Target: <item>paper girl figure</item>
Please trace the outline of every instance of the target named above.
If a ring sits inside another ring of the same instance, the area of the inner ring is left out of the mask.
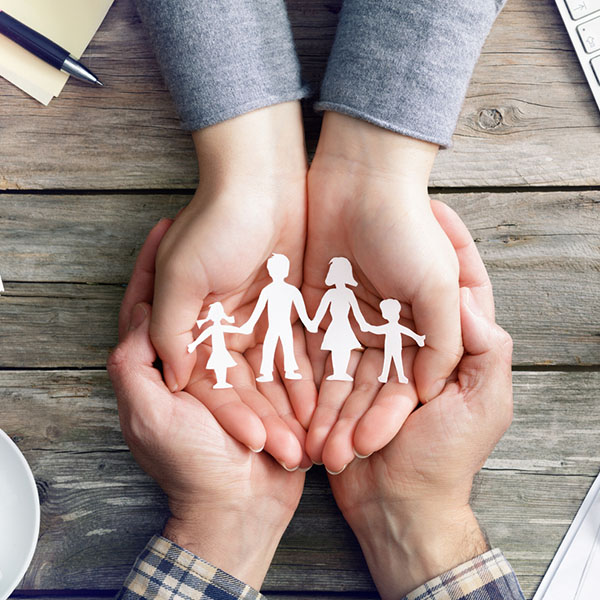
[[[354,286],[358,285],[353,277],[351,263],[345,257],[335,257],[330,262],[330,267],[325,281],[326,285],[335,287],[327,291],[322,298],[312,323],[315,327],[319,325],[329,308],[332,320],[326,331],[320,349],[331,351],[332,355],[333,373],[327,377],[328,380],[353,381],[353,379],[347,372],[351,351],[362,346],[353,331],[349,319],[350,308],[361,330],[366,332],[369,325],[365,320],[361,312],[354,293],[346,285]]]
[[[401,303],[394,299],[385,299],[380,302],[380,307],[383,317],[389,323],[378,326],[368,325],[368,330],[374,334],[385,335],[384,348],[384,359],[382,372],[378,379],[381,383],[387,383],[392,360],[396,368],[398,379],[400,383],[409,383],[403,371],[402,354],[402,336],[403,334],[414,339],[421,348],[424,344],[425,336],[419,336],[411,330],[399,323],[401,308]]]
[[[291,314],[292,307],[295,307],[301,321],[309,331],[317,332],[307,314],[303,298],[299,290],[291,284],[285,282],[290,266],[289,260],[285,255],[273,254],[267,262],[267,269],[272,281],[261,292],[253,312],[247,322],[240,328],[240,332],[246,334],[251,333],[266,307],[269,323],[262,350],[262,360],[260,368],[261,375],[256,380],[260,382],[268,382],[273,381],[274,358],[277,343],[281,341],[284,357],[285,379],[301,379],[301,374],[296,372],[298,368],[294,353]]]
[[[198,320],[197,324],[199,328],[208,321],[212,321],[213,325],[205,329],[194,342],[187,346],[188,353],[192,353],[200,343],[211,337],[212,347],[212,352],[205,368],[215,371],[217,381],[212,389],[224,389],[233,387],[226,380],[226,375],[227,369],[237,364],[227,349],[224,336],[225,333],[239,333],[239,328],[222,324],[223,319],[229,323],[233,323],[235,319],[233,316],[228,316],[220,302],[214,302],[209,307],[207,318],[202,320]]]

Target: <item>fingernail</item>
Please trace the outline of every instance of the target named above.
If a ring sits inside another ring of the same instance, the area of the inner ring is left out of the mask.
[[[360,459],[365,459],[371,456],[373,453],[368,454],[366,455],[362,455],[358,453],[355,449],[353,449],[355,456]]]
[[[142,303],[137,303],[132,310],[130,322],[129,327],[129,331],[133,331],[142,324],[145,319],[147,315],[147,311],[145,307]]]
[[[172,393],[176,392],[179,388],[173,371],[169,364],[163,362],[163,374],[166,384],[168,388]]]
[[[286,471],[291,472],[298,470],[299,466],[297,466],[293,468],[289,468],[284,462],[280,461],[278,461],[279,463]]]
[[[336,472],[334,472],[330,470],[326,467],[326,471],[331,475],[336,475],[340,474],[346,469],[347,465],[348,464],[344,465],[342,469]]]
[[[299,468],[298,470],[305,473],[309,471],[312,467],[313,466],[312,464],[307,467],[303,468]]]
[[[264,443],[260,448],[256,449],[253,448],[249,446],[248,447],[251,451],[255,453],[260,453],[264,448]]]
[[[321,462],[313,461],[313,464],[319,466],[323,466],[323,462]]]
[[[465,288],[465,304],[474,315],[478,316],[482,315],[480,308],[474,296],[469,288]]]

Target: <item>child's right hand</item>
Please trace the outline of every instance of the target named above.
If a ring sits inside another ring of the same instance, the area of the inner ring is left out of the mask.
[[[199,160],[199,186],[189,205],[180,213],[160,244],[157,256],[152,319],[150,331],[152,342],[162,360],[165,381],[171,391],[181,391],[187,387],[199,353],[188,354],[187,347],[193,340],[193,330],[200,311],[214,301],[222,302],[227,314],[235,316],[235,322],[246,323],[260,292],[269,280],[264,264],[273,251],[284,254],[291,260],[290,283],[301,284],[306,222],[306,162],[299,102],[289,102],[251,112],[196,132],[193,136]],[[253,376],[245,379],[244,388],[263,407],[250,411],[243,392],[238,393],[238,412],[229,411],[226,420],[220,402],[226,392],[205,386],[200,397],[228,432],[236,420],[243,420],[248,411],[254,413],[247,431],[254,431],[253,439],[237,440],[260,449],[273,430],[274,442],[267,445],[272,454],[290,467],[298,466],[303,458],[301,445],[290,433],[297,425],[282,420],[278,415],[294,415],[299,429],[307,426],[316,402],[316,390],[309,361],[296,354],[303,368],[301,381],[283,381],[284,393],[272,385],[256,385]],[[231,336],[229,349],[243,357],[245,370],[253,372],[244,354],[261,342],[264,332],[256,326],[253,336]],[[290,435],[279,435],[284,428]]]

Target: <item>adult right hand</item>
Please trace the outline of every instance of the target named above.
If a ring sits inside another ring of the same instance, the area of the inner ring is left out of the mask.
[[[161,487],[168,497],[171,516],[163,532],[167,538],[259,590],[281,536],[293,515],[302,493],[304,474],[300,472],[290,473],[281,468],[266,452],[253,452],[230,436],[202,401],[213,392],[210,382],[191,384],[191,391],[169,392],[155,364],[156,353],[150,341],[149,330],[152,308],[148,302],[152,296],[156,248],[170,223],[164,219],[152,230],[139,255],[120,313],[120,342],[109,358],[108,371],[115,389],[123,435],[138,463]],[[251,369],[239,355],[240,366],[233,370],[240,379]]]
[[[341,474],[329,477],[335,499],[359,540],[374,580],[383,599],[399,598],[434,577],[486,551],[487,543],[471,510],[469,500],[473,479],[512,420],[511,337],[494,322],[494,306],[490,281],[468,230],[453,211],[442,203],[434,203],[433,208],[437,219],[453,244],[459,260],[462,332],[465,354],[458,365],[456,375],[437,396],[413,412],[389,445],[364,460],[354,460]],[[357,427],[356,435],[367,441],[376,424],[364,417]]]

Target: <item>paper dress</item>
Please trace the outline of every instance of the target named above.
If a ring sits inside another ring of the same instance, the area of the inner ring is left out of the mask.
[[[352,381],[353,379],[347,372],[348,365],[352,350],[362,347],[353,330],[349,320],[350,309],[363,332],[368,326],[361,312],[354,293],[347,286],[356,286],[357,283],[353,277],[351,263],[344,257],[335,257],[330,262],[330,267],[325,282],[329,286],[334,285],[335,287],[327,291],[321,301],[312,322],[316,329],[329,309],[331,321],[326,331],[320,349],[330,351],[332,356],[333,373],[326,378],[329,380]]]
[[[207,321],[212,321],[213,324],[200,333],[199,337],[187,347],[189,353],[193,352],[199,344],[210,337],[212,345],[211,354],[205,368],[215,371],[217,381],[212,389],[224,389],[233,387],[226,380],[226,375],[227,369],[237,364],[226,347],[224,333],[239,333],[239,328],[222,324],[222,319],[232,324],[234,321],[234,317],[228,316],[220,302],[216,302],[210,305],[206,320],[197,320],[197,324],[200,329]]]

